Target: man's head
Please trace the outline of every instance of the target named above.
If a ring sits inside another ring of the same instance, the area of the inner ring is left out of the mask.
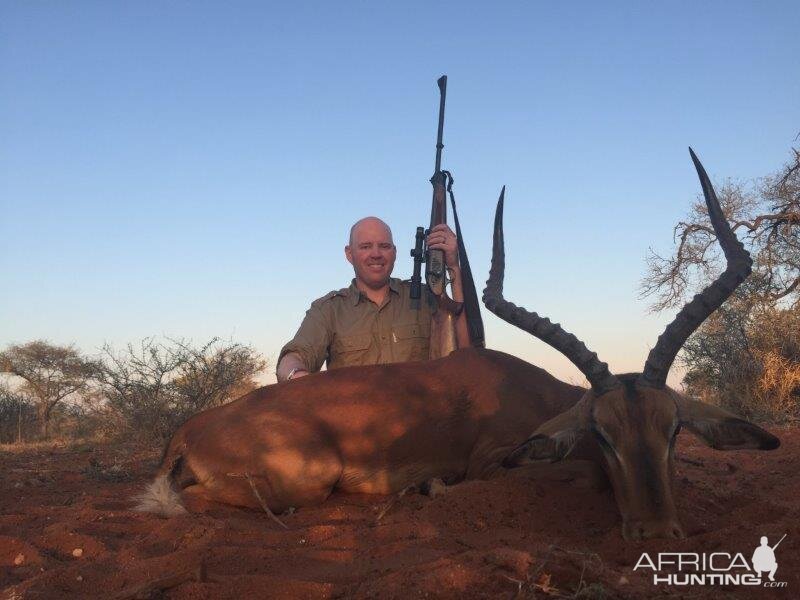
[[[392,272],[396,256],[396,249],[394,245],[391,230],[383,221],[375,217],[366,217],[356,222],[351,228],[349,242],[345,249],[346,258],[353,266],[357,281],[373,289],[379,289],[386,285]]]

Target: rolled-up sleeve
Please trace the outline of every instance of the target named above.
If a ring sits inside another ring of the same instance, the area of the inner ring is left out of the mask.
[[[297,353],[310,372],[315,372],[320,370],[328,356],[333,333],[330,311],[325,305],[323,300],[313,302],[293,339],[286,344],[281,350],[278,362],[288,353]]]

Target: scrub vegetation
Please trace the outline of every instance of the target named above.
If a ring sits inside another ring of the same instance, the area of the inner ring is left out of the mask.
[[[53,438],[72,439],[99,436],[110,438],[119,437],[163,441],[186,419],[197,412],[228,402],[258,387],[256,378],[267,366],[266,361],[251,347],[231,342],[223,342],[216,338],[199,347],[185,340],[147,338],[136,344],[128,344],[122,351],[106,345],[98,356],[85,357],[72,346],[59,346],[40,340],[10,346],[0,353],[0,369],[6,377],[0,386],[0,443],[31,441]]]

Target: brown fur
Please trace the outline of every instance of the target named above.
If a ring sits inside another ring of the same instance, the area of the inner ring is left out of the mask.
[[[437,477],[451,484],[466,478],[487,478],[500,468],[503,459],[534,432],[538,426],[575,403],[586,390],[559,381],[545,371],[509,355],[486,349],[463,349],[436,361],[339,369],[261,388],[234,402],[196,415],[178,430],[168,446],[158,477],[169,479],[185,501],[202,500],[255,508],[260,508],[244,473],[254,481],[270,509],[278,514],[288,508],[322,503],[335,488],[349,492],[388,494]]]

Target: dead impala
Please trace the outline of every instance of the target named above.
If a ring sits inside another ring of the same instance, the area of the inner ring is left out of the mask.
[[[483,299],[487,307],[503,319],[535,335],[567,356],[591,382],[590,391],[559,381],[545,371],[509,355],[486,349],[462,349],[435,361],[337,369],[261,388],[234,402],[194,416],[177,431],[167,447],[158,475],[141,498],[139,509],[169,515],[217,502],[252,508],[266,507],[273,512],[321,503],[334,491],[388,494],[438,478],[448,483],[489,477],[502,469],[566,457],[582,433],[589,432],[598,441],[623,519],[623,535],[629,539],[682,536],[671,492],[672,450],[677,433],[683,425],[711,446],[723,450],[742,448],[774,449],[780,441],[764,430],[721,409],[681,397],[665,386],[666,374],[684,341],[750,273],[751,260],[725,221],[706,173],[692,152],[716,233],[730,265],[723,275],[682,310],[651,352],[642,374],[615,376],[576,338],[548,320],[502,299],[504,256],[501,193],[495,221],[492,268]]]
[[[503,319],[541,339],[565,355],[586,377],[592,386],[573,407],[540,426],[528,440],[507,457],[504,466],[514,467],[545,459],[557,461],[569,454],[579,436],[589,432],[597,441],[605,459],[605,464],[623,520],[623,535],[627,540],[657,537],[684,537],[678,521],[671,488],[673,446],[678,433],[684,426],[710,446],[718,450],[751,449],[772,450],[780,445],[779,439],[753,424],[717,407],[683,397],[666,386],[667,374],[678,352],[689,337],[733,292],[751,273],[752,260],[731,229],[723,214],[710,180],[691,148],[690,153],[700,179],[712,226],[726,257],[727,267],[717,280],[690,301],[667,327],[648,356],[643,372],[616,376],[585,345],[559,325],[506,301],[502,295],[504,268],[504,249],[502,221],[503,193],[499,200],[495,219],[492,266],[483,300],[487,308]]]

